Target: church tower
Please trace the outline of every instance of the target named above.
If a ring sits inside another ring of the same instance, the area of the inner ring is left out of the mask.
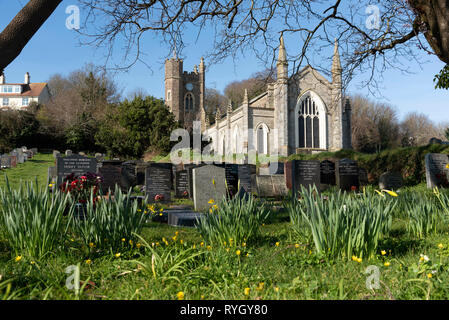
[[[166,59],[165,64],[165,103],[169,108],[170,112],[174,114],[176,120],[180,122],[185,129],[191,130],[193,127],[193,121],[204,121],[203,117],[205,112],[204,107],[205,83],[205,68],[206,70],[203,57],[198,68],[195,64],[193,72],[188,72],[183,70],[183,60],[178,58],[176,54],[170,59]]]

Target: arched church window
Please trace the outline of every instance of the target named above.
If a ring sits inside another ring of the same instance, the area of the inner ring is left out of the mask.
[[[301,103],[299,108],[298,123],[298,135],[299,139],[298,148],[320,148],[320,123],[318,107],[313,99],[308,95]]]
[[[256,133],[257,141],[257,152],[260,154],[268,154],[268,127],[264,124],[262,124],[257,127]]]
[[[194,111],[194,101],[192,93],[187,93],[185,97],[185,110],[186,112],[190,112]]]

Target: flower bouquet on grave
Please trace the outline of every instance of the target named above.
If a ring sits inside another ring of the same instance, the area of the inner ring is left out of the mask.
[[[162,194],[156,194],[154,198],[155,202],[165,201],[164,200],[164,195]]]
[[[93,207],[95,207],[95,203],[99,198],[98,193],[100,189],[100,183],[102,182],[102,178],[96,174],[90,172],[83,175],[76,175],[73,173],[64,178],[63,183],[58,186],[60,190],[65,193],[70,193],[74,202],[75,203],[86,204],[92,194]]]

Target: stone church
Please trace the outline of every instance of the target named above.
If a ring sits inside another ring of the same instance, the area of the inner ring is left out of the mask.
[[[307,66],[289,78],[287,57],[283,39],[281,36],[278,56],[276,81],[268,84],[266,92],[250,100],[246,91],[243,103],[235,109],[229,105],[225,114],[221,115],[218,107],[215,116],[215,123],[210,124],[206,113],[205,98],[205,69],[204,59],[200,61],[199,67],[195,66],[193,72],[183,71],[183,60],[174,57],[165,61],[165,102],[177,120],[184,124],[185,128],[192,128],[193,121],[201,121],[201,129],[203,136],[209,138],[212,142],[214,152],[221,155],[230,154],[247,154],[254,150],[260,154],[286,156],[297,153],[312,153],[324,151],[334,151],[351,148],[351,110],[348,99],[343,104],[342,87],[342,70],[337,41],[335,45],[332,67],[332,81],[330,82],[311,66]]]

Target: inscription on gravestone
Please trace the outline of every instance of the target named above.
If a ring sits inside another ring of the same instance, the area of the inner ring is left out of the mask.
[[[254,190],[252,190],[251,175],[256,173],[256,166],[251,164],[240,164],[242,165],[238,165],[238,179],[240,183],[240,188],[249,193],[250,193]]]
[[[300,190],[301,186],[305,187],[307,189],[310,187],[316,186],[319,191],[320,185],[320,162],[316,160],[292,160],[292,171],[293,177],[292,181],[293,193],[296,194]]]
[[[359,182],[359,172],[357,162],[353,160],[349,159],[342,159],[336,162],[336,183],[338,187],[342,190],[349,191],[354,190],[358,190],[360,185]]]
[[[180,170],[175,172],[175,193],[177,198],[186,198],[190,197],[190,190],[189,179],[188,170]]]
[[[58,156],[56,159],[57,177],[57,184],[59,185],[63,182],[64,178],[71,174],[80,175],[85,174],[90,172],[93,173],[97,173],[97,162],[94,158],[90,158],[78,155],[71,155],[73,156],[62,157]]]
[[[236,194],[238,192],[237,187],[238,189],[238,165],[236,164],[225,164],[225,171],[226,181],[228,192],[231,196]]]
[[[428,188],[441,187],[449,187],[448,179],[448,175],[449,169],[446,168],[449,162],[448,154],[427,153],[425,157],[426,181]]]
[[[150,163],[146,169],[145,177],[145,181],[146,193],[148,197],[149,201],[157,201],[156,196],[158,196],[159,200],[166,202],[171,200],[172,171],[171,164],[167,163]]]

